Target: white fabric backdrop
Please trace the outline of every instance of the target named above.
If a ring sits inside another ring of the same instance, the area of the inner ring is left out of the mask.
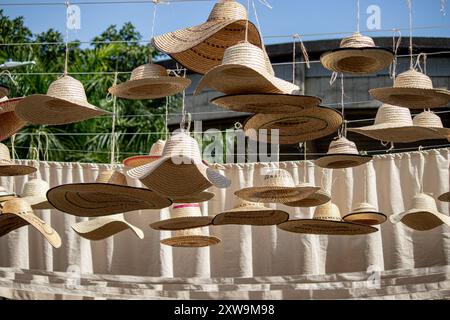
[[[165,277],[249,277],[340,273],[365,271],[372,265],[379,270],[410,269],[443,265],[450,265],[450,227],[442,226],[427,232],[414,231],[401,224],[394,226],[388,221],[381,226],[379,232],[365,236],[324,236],[292,234],[273,227],[227,226],[210,228],[209,232],[222,239],[222,243],[214,247],[197,249],[173,248],[160,244],[159,240],[168,236],[168,232],[158,232],[149,228],[149,223],[168,216],[168,210],[156,211],[129,212],[125,215],[128,221],[143,229],[146,237],[141,241],[129,230],[105,240],[93,242],[80,238],[71,228],[72,224],[86,218],[78,218],[53,210],[35,211],[61,234],[63,246],[55,250],[33,229],[25,227],[0,238],[0,267],[8,267],[54,271],[66,271],[69,266],[79,266],[83,274],[93,273]],[[424,168],[423,189],[436,196],[449,190],[449,170],[450,148],[417,152],[376,156],[368,166],[368,194],[370,202],[378,205],[379,209],[387,215],[404,210],[411,204],[411,199],[419,189],[416,180],[416,168]],[[229,189],[210,189],[217,194],[210,202],[203,204],[203,213],[213,215],[233,206],[235,199],[233,192],[239,188],[260,182],[260,169],[275,166],[261,163],[216,165],[233,182]],[[354,204],[363,200],[364,165],[353,169],[332,170],[332,198],[344,215]],[[53,186],[69,183],[94,181],[99,170],[108,169],[108,165],[70,163],[40,162],[41,176]],[[280,162],[279,167],[289,170],[297,183],[303,178],[304,162]],[[323,170],[313,166],[307,165],[308,181],[321,185]],[[279,205],[294,217],[312,217],[313,209],[291,208]],[[24,183],[29,177],[15,177],[15,191],[20,192]],[[449,215],[449,203],[438,202],[438,210]],[[8,188],[12,187],[12,178],[1,177],[0,184]],[[140,182],[129,179],[129,184],[139,186]],[[33,161],[20,161],[27,164]]]

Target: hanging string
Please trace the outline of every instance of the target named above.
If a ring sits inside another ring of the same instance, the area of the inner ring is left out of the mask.
[[[165,128],[165,140],[168,140],[169,135],[168,120],[168,109],[170,96],[166,96],[165,113],[165,124],[164,122]]]
[[[65,58],[64,71],[64,75],[65,77],[68,73],[68,65],[69,47],[69,34],[68,25],[67,27],[68,22],[67,19],[68,19],[67,15],[67,11],[70,5],[70,2],[68,1],[65,2],[66,10],[66,26],[65,30],[66,34],[65,41]]]
[[[180,129],[189,131],[189,128],[187,129],[186,121],[187,111],[186,113],[185,102],[186,92],[187,91],[183,90],[182,95],[182,113],[181,111],[182,116],[180,125]],[[186,77],[186,70],[184,70],[184,74],[183,77]],[[190,119],[189,120],[189,126],[190,128]],[[190,113],[189,116],[190,117]]]
[[[15,87],[18,87],[18,83],[13,79],[12,75],[9,70],[4,70],[0,72],[0,76],[4,75],[5,76],[9,78],[12,83],[13,83]]]
[[[249,22],[249,18],[248,13],[250,10],[250,0],[248,0],[247,3],[247,18],[245,28],[245,42],[248,42],[248,38]]]
[[[296,65],[296,36],[294,33],[293,37],[292,56],[293,54],[292,63],[292,83],[295,84]]]
[[[332,72],[329,83],[331,87],[334,84],[339,74],[339,73],[335,71],[333,72]]]
[[[407,0],[408,7],[409,13],[409,45],[410,63],[410,69],[413,69],[413,50],[412,31],[412,0]]]
[[[357,29],[356,27],[357,33],[360,33],[360,2],[361,1],[357,0]]]
[[[441,0],[440,3],[441,7],[440,5],[440,11],[442,15],[446,16],[446,6],[447,0]]]
[[[263,34],[258,16],[254,0],[252,0],[252,5],[255,18],[257,26],[258,29],[260,34],[262,35]],[[265,0],[258,0],[259,2],[265,6],[270,9],[272,9],[272,6]],[[261,35],[261,42],[263,48],[265,47],[264,44],[264,39]]]
[[[293,34],[293,50],[292,48],[293,53],[292,72],[293,73],[292,77],[292,81],[295,85],[295,81],[296,61],[296,43],[298,39],[300,43],[300,47],[306,65],[309,70],[310,66],[309,56],[305,46],[300,35],[298,34]]]
[[[115,154],[116,150],[116,136],[115,132],[116,116],[116,97],[114,94],[112,98],[113,108],[112,122],[111,135],[111,146],[110,163],[113,168],[114,169],[116,162]],[[114,75],[114,81],[113,85],[114,87],[117,83],[118,73],[117,71]]]
[[[426,68],[426,63],[427,57],[426,53],[421,52],[418,56],[417,55],[416,61],[414,65],[414,69],[419,69],[420,71],[421,72],[425,74],[427,73]],[[420,66],[420,61],[422,57],[424,67],[423,70],[421,64]]]
[[[401,43],[402,36],[400,30],[398,29],[393,29],[394,33],[393,34],[393,47],[394,57],[393,61],[390,66],[389,72],[390,76],[391,79],[395,80],[396,74],[396,69],[398,60],[398,56],[397,55],[399,47]],[[396,41],[395,36],[397,32],[398,34],[398,38]]]
[[[341,105],[341,109],[342,117],[345,118],[344,115],[344,78],[343,73],[340,74],[341,94],[341,102],[340,100]]]
[[[152,55],[152,51],[151,49],[152,45],[152,41],[154,37],[154,33],[156,16],[157,6],[159,2],[159,0],[152,0],[153,4],[153,13],[151,30],[151,34],[149,44],[149,63],[151,63],[153,62]]]

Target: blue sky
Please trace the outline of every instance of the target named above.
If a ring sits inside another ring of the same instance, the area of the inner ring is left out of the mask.
[[[356,0],[318,0],[314,1],[298,0],[266,0],[272,5],[273,9],[269,9],[261,4],[259,0],[255,0],[263,36],[282,35],[290,35],[296,33],[307,35],[311,34],[337,32],[350,32],[356,29]],[[150,37],[152,21],[153,4],[149,3],[133,4],[101,4],[81,5],[81,30],[70,32],[70,40],[77,39],[83,41],[88,41],[103,31],[111,24],[115,24],[119,26],[128,21],[133,23],[146,39]],[[60,3],[64,0],[40,0],[36,1],[26,0],[0,0],[0,6],[6,14],[12,17],[24,16],[26,24],[33,32],[40,32],[52,28],[65,32],[65,9],[64,5],[40,6],[4,6],[5,3],[36,2],[51,2]],[[158,5],[155,29],[155,35],[184,27],[201,23],[206,20],[214,1],[194,1],[190,2],[165,4]],[[440,10],[441,6],[441,0],[413,0],[413,23],[415,27],[430,26],[448,26],[433,29],[415,30],[413,35],[450,37],[450,0],[446,7],[448,14],[444,15]],[[408,13],[406,0],[361,0],[361,31],[366,29],[366,8],[370,5],[378,5],[381,10],[381,29],[408,28]],[[304,40],[335,38],[341,38],[342,35],[305,36]],[[267,38],[266,43],[289,42],[290,38]],[[368,34],[372,36],[392,35],[392,32],[380,32]],[[408,36],[408,31],[404,30],[401,35]],[[239,0],[246,5],[247,0]],[[251,20],[255,20],[251,11]]]

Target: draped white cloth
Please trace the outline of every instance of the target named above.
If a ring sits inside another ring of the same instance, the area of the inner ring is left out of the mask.
[[[30,227],[24,227],[0,238],[0,267],[51,272],[70,272],[77,269],[86,278],[91,274],[119,275],[117,281],[126,275],[145,277],[176,278],[248,278],[311,275],[322,277],[324,283],[330,274],[357,272],[367,275],[367,270],[376,270],[383,274],[389,270],[406,270],[411,274],[422,268],[450,265],[450,227],[444,225],[429,231],[414,231],[402,224],[394,225],[388,221],[380,226],[378,232],[369,235],[355,236],[324,236],[292,234],[273,227],[232,226],[210,227],[208,232],[223,240],[220,244],[206,248],[174,248],[160,244],[160,240],[169,236],[170,232],[161,232],[150,229],[149,224],[159,219],[169,217],[168,208],[160,211],[129,212],[124,215],[128,221],[144,230],[145,238],[141,241],[129,230],[105,240],[93,242],[81,238],[72,230],[71,225],[87,218],[79,218],[53,210],[42,210],[35,213],[55,228],[61,236],[64,245],[58,249],[52,248],[38,232]],[[366,200],[388,216],[409,208],[413,196],[421,191],[437,196],[450,190],[449,174],[450,148],[417,152],[375,156],[372,163],[354,168],[335,170],[323,170],[307,162],[305,175],[305,162],[260,163],[215,165],[218,170],[233,181],[229,189],[210,188],[216,195],[211,201],[202,204],[203,215],[214,215],[232,207],[236,200],[233,193],[240,188],[259,184],[261,180],[261,170],[277,166],[287,170],[292,174],[296,183],[306,180],[321,187],[327,181],[333,181],[331,192],[333,201],[339,206],[342,215],[348,213],[354,204]],[[109,169],[110,165],[94,164],[39,162],[39,168],[42,178],[54,186],[68,183],[93,182],[100,170]],[[5,177],[0,178],[0,185],[20,193],[29,176],[13,178]],[[313,208],[293,208],[277,205],[291,214],[291,218],[312,218]],[[449,215],[449,203],[437,201],[438,210]],[[1,288],[15,281],[6,279],[0,272]],[[141,186],[140,182],[127,179],[131,186]],[[36,162],[24,160],[18,162],[37,165]],[[443,274],[450,275],[449,270],[444,268]]]

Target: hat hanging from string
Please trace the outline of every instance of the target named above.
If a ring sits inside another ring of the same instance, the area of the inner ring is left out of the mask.
[[[14,98],[9,98],[6,96],[2,97],[4,98],[0,98],[0,124],[1,122],[0,130],[0,141],[3,141],[11,137],[12,135],[17,133],[23,128],[27,125],[27,122],[17,116],[15,111],[18,103],[23,99],[22,97]]]
[[[8,147],[4,144],[0,142],[0,176],[14,176],[27,175],[36,172],[36,168],[32,166],[24,165],[20,164],[16,164],[17,155],[15,147],[15,135],[11,135],[11,153]],[[14,192],[14,179],[12,179],[13,187]]]

